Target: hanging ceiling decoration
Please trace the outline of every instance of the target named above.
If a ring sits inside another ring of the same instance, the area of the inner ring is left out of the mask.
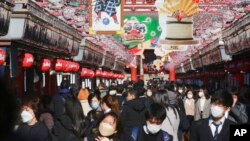
[[[216,39],[220,37],[221,37],[221,30],[229,26],[233,23],[238,19],[240,18],[250,11],[250,0],[200,0],[199,3],[199,13],[194,16],[194,34],[195,38],[200,40],[200,44],[198,45],[193,46],[189,46],[188,50],[184,52],[174,52],[173,55],[173,62],[178,65],[202,48]]]
[[[191,0],[167,0],[163,1],[159,0],[156,0],[156,1],[155,5],[159,12],[158,11],[159,19],[159,23],[162,29],[160,40],[161,38],[160,42],[163,46],[164,44],[171,45],[184,45],[197,44],[198,42],[199,41],[193,39],[193,15],[197,13],[198,11],[198,5],[197,1]]]
[[[193,0],[193,2],[198,3],[198,14],[194,15],[193,18],[194,23],[193,34],[196,39],[200,40],[200,45],[192,45],[188,47],[187,51],[179,52],[172,52],[172,59],[175,64],[179,64],[189,56],[193,54],[203,47],[211,42],[215,39],[221,36],[221,30],[226,27],[230,26],[233,22],[240,18],[248,12],[250,11],[250,0]],[[47,0],[49,1],[41,0],[35,0],[35,3],[44,8],[44,9],[60,19],[64,21],[73,27],[79,32],[81,32],[84,37],[88,36],[93,38],[90,39],[99,46],[114,53],[114,55],[117,55],[128,62],[133,60],[133,56],[128,53],[124,46],[114,40],[114,39],[111,35],[109,36],[98,35],[92,36],[88,34],[89,25],[88,6],[88,0],[69,1],[67,0]],[[143,0],[136,0],[132,1],[133,5],[137,5],[138,6],[144,3],[148,5],[151,11],[155,1],[146,2]],[[178,12],[175,14],[177,18],[182,19],[181,17],[183,13]],[[130,3],[131,8],[131,0],[125,0],[125,4]],[[144,8],[147,6],[140,6]],[[141,13],[138,11],[138,15]],[[133,12],[137,13],[137,11]]]

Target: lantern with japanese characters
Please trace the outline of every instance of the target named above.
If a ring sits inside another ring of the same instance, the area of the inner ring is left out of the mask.
[[[0,66],[2,66],[5,62],[6,57],[6,53],[5,50],[1,49],[0,50]]]
[[[48,59],[42,59],[40,67],[40,69],[42,72],[43,78],[43,82],[42,86],[45,87],[45,85],[46,79],[45,81],[46,77],[45,72],[48,72],[50,70],[51,66],[51,61]]]
[[[32,67],[34,60],[34,59],[33,55],[29,53],[25,53],[22,61],[22,67],[24,68],[28,68]]]

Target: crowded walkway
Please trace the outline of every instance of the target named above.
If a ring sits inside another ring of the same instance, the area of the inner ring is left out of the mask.
[[[155,81],[151,80],[145,85],[142,80],[136,83],[124,81],[124,84],[118,84],[114,81],[110,87],[102,86],[102,94],[98,88],[90,91],[88,87],[73,90],[69,86],[62,83],[59,93],[54,96],[45,94],[38,97],[34,95],[24,95],[19,102],[8,87],[1,86],[4,93],[1,94],[2,97],[8,97],[12,103],[2,103],[9,109],[8,114],[1,113],[1,116],[6,115],[5,122],[9,121],[9,130],[6,130],[5,135],[6,140],[31,141],[37,140],[42,141],[138,141],[210,141],[215,140],[222,141],[229,141],[230,136],[229,132],[231,124],[250,124],[249,118],[250,102],[249,95],[250,91],[249,87],[240,88],[234,87],[230,87],[214,91],[211,91],[205,87],[200,87],[193,85],[178,84],[168,81]],[[18,113],[12,114],[14,112]]]

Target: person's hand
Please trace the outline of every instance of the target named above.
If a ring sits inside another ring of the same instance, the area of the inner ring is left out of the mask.
[[[102,137],[98,136],[99,137],[95,138],[95,141],[108,141],[110,140],[106,137]]]

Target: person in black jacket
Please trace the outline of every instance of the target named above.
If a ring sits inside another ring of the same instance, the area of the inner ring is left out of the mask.
[[[33,96],[25,96],[25,98],[23,98],[22,105],[22,109],[21,114],[22,124],[19,125],[16,132],[16,135],[22,139],[24,141],[51,141],[51,137],[48,129],[43,122],[38,121],[38,104],[39,100],[37,97]]]
[[[230,90],[229,91],[232,96],[233,100],[233,104],[229,112],[227,117],[232,121],[233,121],[240,124],[244,124],[248,122],[248,116],[246,110],[246,105],[240,102],[239,101],[239,93],[237,88],[236,87],[232,87],[228,89]]]
[[[235,123],[225,118],[225,114],[228,109],[232,106],[233,102],[232,96],[227,92],[229,91],[224,90],[224,91],[214,94],[211,100],[211,116],[208,118],[199,120],[194,122],[191,128],[190,139],[190,141],[229,141],[230,135],[230,133],[229,128],[231,124],[235,124]]]
[[[56,141],[79,141],[79,140],[84,138],[84,136],[85,132],[89,125],[89,123],[84,116],[81,104],[79,100],[75,97],[68,97],[66,98],[65,109],[65,113],[59,117],[55,119],[54,127],[52,131],[53,139]]]
[[[145,122],[145,118],[144,114],[146,109],[145,106],[143,99],[140,99],[137,90],[133,89],[130,89],[126,98],[127,100],[123,106],[121,115],[120,116],[123,129],[123,135],[124,140],[129,140],[130,135],[132,127],[143,125]]]
[[[147,109],[145,113],[146,123],[146,124],[136,127],[133,128],[131,132],[130,140],[128,141],[173,141],[173,136],[169,134],[165,131],[161,130],[161,127],[163,122],[166,117],[166,111],[164,107],[161,104],[157,103],[152,103]]]

